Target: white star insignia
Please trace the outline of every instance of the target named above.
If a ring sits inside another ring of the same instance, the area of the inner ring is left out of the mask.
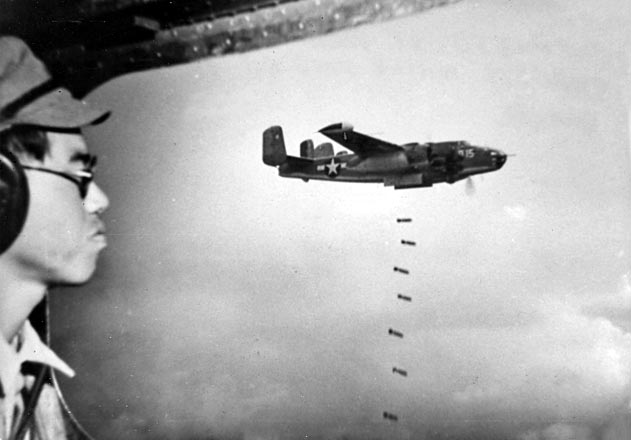
[[[338,174],[338,170],[337,170],[340,165],[339,163],[336,163],[334,159],[331,159],[331,162],[328,164],[326,164],[326,168],[328,168],[328,175],[336,175]]]

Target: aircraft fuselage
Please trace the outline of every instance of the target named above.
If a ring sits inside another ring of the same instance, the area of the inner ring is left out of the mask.
[[[380,154],[366,157],[344,152],[333,156],[314,158],[312,163],[296,164],[289,161],[279,166],[279,175],[283,177],[347,182],[381,183],[398,188],[430,186],[434,183],[447,182],[452,183],[470,176],[499,169],[505,161],[503,154],[494,149],[472,146],[463,140],[436,144],[416,144],[404,146],[404,151]],[[438,153],[432,154],[432,145],[439,146],[441,150],[451,150],[450,154],[455,154],[456,161],[450,162]]]
[[[321,132],[335,141],[353,149],[356,153],[342,151],[335,154],[330,143],[322,144],[315,149],[311,140],[304,141],[301,145],[301,157],[288,156],[285,151],[281,127],[271,127],[264,132],[263,162],[268,165],[278,167],[280,177],[297,178],[307,181],[313,179],[326,181],[380,183],[398,189],[420,187],[428,187],[441,182],[453,183],[473,175],[499,170],[506,162],[506,155],[500,150],[472,145],[465,141],[451,141],[419,144],[415,143],[397,145],[378,140],[353,131],[352,126],[342,123],[325,127]]]

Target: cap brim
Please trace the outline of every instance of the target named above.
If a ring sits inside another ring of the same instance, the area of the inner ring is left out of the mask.
[[[75,129],[91,125],[98,124],[106,120],[109,116],[111,112],[95,108],[84,101],[78,100],[72,97],[71,93],[65,88],[59,88],[44,95],[31,103],[22,109],[15,115],[12,125],[31,125],[55,129]]]

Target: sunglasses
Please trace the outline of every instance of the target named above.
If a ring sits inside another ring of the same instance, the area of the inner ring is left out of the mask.
[[[91,156],[85,165],[85,169],[72,173],[66,173],[42,167],[37,167],[22,165],[23,169],[43,172],[58,176],[68,180],[77,185],[81,198],[84,199],[87,195],[90,183],[94,180],[94,170],[97,160],[96,156]]]

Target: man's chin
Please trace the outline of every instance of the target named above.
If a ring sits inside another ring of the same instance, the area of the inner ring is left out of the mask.
[[[50,284],[56,286],[80,286],[86,284],[92,277],[96,269],[96,265],[93,265],[89,267],[76,268],[76,269],[72,271],[66,271],[58,275]]]
[[[86,279],[80,280],[78,279],[74,280],[74,279],[70,280],[66,279],[57,281],[50,284],[51,287],[76,287],[81,286],[85,284],[89,281],[90,277]]]

